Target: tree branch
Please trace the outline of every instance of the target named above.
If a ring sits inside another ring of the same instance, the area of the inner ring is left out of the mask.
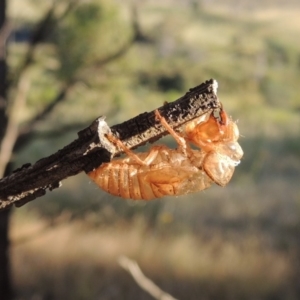
[[[27,77],[25,75],[19,82],[15,99],[12,104],[12,106],[9,111],[8,121],[5,132],[0,147],[0,176],[2,177],[9,162],[13,153],[13,149],[19,134],[19,118],[18,114],[23,110],[27,96],[28,91],[30,85]]]
[[[121,267],[130,273],[136,282],[142,289],[148,293],[154,298],[158,300],[178,300],[162,290],[148,278],[145,276],[139,267],[136,261],[132,260],[125,256],[123,256],[119,258],[119,263]]]
[[[23,74],[32,63],[34,58],[34,53],[38,45],[46,39],[55,28],[53,25],[55,21],[58,22],[60,21],[74,8],[78,1],[74,0],[69,2],[67,6],[60,15],[56,16],[56,11],[57,3],[54,1],[44,16],[36,26],[33,31],[29,42],[29,46],[27,51],[22,62],[15,73],[12,80],[9,82],[9,86],[13,86],[19,81]]]
[[[13,205],[20,206],[32,200],[45,194],[47,189],[52,190],[60,186],[60,181],[66,178],[77,174],[83,171],[88,172],[105,162],[109,162],[112,156],[120,154],[123,151],[114,147],[105,137],[107,133],[111,132],[117,136],[128,148],[136,148],[148,142],[154,142],[164,135],[168,134],[166,130],[155,118],[154,110],[151,112],[141,114],[134,118],[123,123],[109,128],[102,117],[97,119],[88,127],[78,133],[78,138],[70,144],[49,157],[37,161],[34,165],[26,164],[22,167],[18,169],[12,174],[0,180],[0,210]],[[219,100],[216,94],[217,88],[217,82],[214,80],[209,80],[204,83],[192,89],[179,99],[171,103],[168,103],[158,108],[161,114],[173,128],[177,128],[191,120],[221,107]]]
[[[31,132],[39,121],[44,120],[54,109],[58,104],[62,102],[66,99],[66,95],[73,85],[73,82],[69,82],[64,84],[53,100],[46,106],[44,108],[41,112],[35,115],[27,124],[22,126],[21,131],[22,135],[24,135]]]

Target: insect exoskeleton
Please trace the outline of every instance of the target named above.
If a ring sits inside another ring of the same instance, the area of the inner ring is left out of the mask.
[[[163,145],[159,146],[153,146],[148,152],[142,153],[134,153],[114,137],[110,137],[110,140],[116,143],[124,149],[127,154],[126,158],[113,160],[109,163],[105,163],[88,174],[90,178],[94,181],[104,190],[111,194],[128,199],[139,199],[148,200],[170,195],[181,195],[203,190],[211,186],[214,182],[221,186],[225,186],[231,178],[235,168],[244,153],[237,141],[239,135],[237,126],[227,115],[222,109],[218,117],[211,113],[208,118],[200,118],[190,122],[185,127],[183,136],[174,131],[157,110],[156,117],[178,143],[178,149],[171,149]],[[193,150],[188,143],[192,143],[201,149]]]
[[[201,162],[204,156],[199,152],[194,154],[198,157],[199,166],[194,166],[188,158],[181,152],[164,146],[155,146],[147,153],[137,153],[139,159],[143,160],[145,164],[138,162],[135,157],[128,157],[124,159],[117,159],[109,163],[104,164],[89,174],[90,177],[104,190],[114,195],[127,199],[141,199],[148,200],[169,195],[179,195],[187,193],[189,191],[203,189],[210,186],[213,180],[207,177],[201,167]],[[200,176],[196,176],[197,180],[193,180],[194,175],[201,173],[204,173]],[[151,155],[153,159],[151,161],[147,161]]]
[[[206,154],[202,166],[209,177],[217,184],[224,187],[230,180],[233,174],[235,167],[239,164],[243,154],[243,150],[237,141],[239,136],[239,131],[236,123],[231,120],[223,109],[222,109],[218,118],[212,114],[209,117],[207,121],[199,123],[196,120],[191,123],[187,124],[185,131],[186,133],[186,139],[195,145],[201,148]]]

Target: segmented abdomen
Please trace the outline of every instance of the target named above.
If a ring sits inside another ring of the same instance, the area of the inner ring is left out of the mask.
[[[88,174],[91,179],[101,188],[111,194],[127,199],[140,200],[138,199],[149,200],[170,195],[182,195],[202,190],[208,187],[212,184],[212,180],[207,176],[204,170],[196,167],[188,160],[186,156],[175,150],[168,149],[168,151],[160,151],[153,163],[148,166],[139,164],[130,159],[121,159],[106,163]],[[198,162],[201,162],[203,155],[200,156],[198,151]],[[145,158],[145,154],[138,154],[141,159]]]
[[[123,163],[118,160],[108,163],[104,164],[92,172],[88,174],[102,189],[114,195],[119,196],[123,198],[130,199],[150,199],[156,196],[143,193],[143,188],[141,188],[142,183],[140,181],[139,171],[142,166],[135,164],[129,164]]]

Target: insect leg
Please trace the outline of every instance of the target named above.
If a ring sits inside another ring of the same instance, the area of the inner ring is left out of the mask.
[[[107,135],[108,140],[118,146],[130,157],[138,163],[142,165],[150,165],[155,159],[156,158],[160,148],[162,147],[160,146],[155,146],[151,148],[149,153],[147,157],[143,160],[135,153],[128,148],[122,141],[110,134]]]
[[[186,141],[184,137],[183,137],[178,133],[169,125],[164,117],[162,117],[158,110],[155,110],[155,116],[172,136],[176,141],[181,149],[186,153],[186,152],[191,155],[192,155],[192,151],[189,145]]]

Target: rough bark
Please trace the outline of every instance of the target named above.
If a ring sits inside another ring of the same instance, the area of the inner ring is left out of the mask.
[[[13,205],[20,206],[45,194],[47,190],[52,190],[60,186],[60,181],[66,178],[77,174],[83,171],[88,172],[97,167],[103,162],[107,162],[111,159],[112,155],[117,155],[121,153],[122,149],[117,149],[107,141],[104,135],[111,131],[115,135],[129,148],[135,148],[148,142],[153,142],[160,138],[167,133],[165,129],[155,118],[154,111],[148,113],[144,113],[130,120],[118,125],[109,128],[103,118],[99,118],[92,123],[89,127],[79,132],[77,139],[54,154],[46,158],[40,160],[33,165],[27,164],[17,170],[12,174],[4,178],[0,181],[0,210]],[[221,105],[216,95],[217,83],[215,80],[210,80],[192,89],[179,99],[171,103],[168,103],[159,108],[161,115],[165,117],[168,123],[174,128],[179,127],[191,120],[204,114],[220,108]]]

